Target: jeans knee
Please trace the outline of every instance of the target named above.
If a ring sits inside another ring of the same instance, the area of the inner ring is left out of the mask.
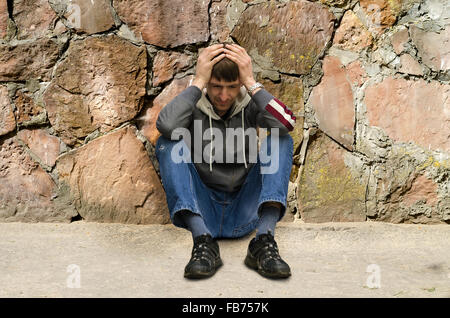
[[[161,153],[168,151],[166,150],[169,150],[170,151],[173,146],[177,143],[183,140],[179,140],[179,141],[169,139],[161,135],[157,140],[155,148],[155,152],[158,157]]]
[[[155,153],[158,160],[159,162],[161,157],[166,155],[172,156],[172,152],[174,147],[178,145],[181,146],[178,148],[182,149],[182,152],[187,154],[184,156],[189,156],[189,150],[183,139],[177,140],[172,140],[165,137],[161,135],[157,140],[155,148]],[[179,144],[182,143],[182,145]]]

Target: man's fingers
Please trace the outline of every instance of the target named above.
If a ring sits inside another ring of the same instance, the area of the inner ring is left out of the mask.
[[[217,45],[208,46],[210,47],[205,48],[205,52],[208,54],[212,54],[212,53],[217,51],[223,49],[223,45],[219,44],[215,44]]]
[[[227,56],[228,57],[232,57],[236,60],[233,60],[234,62],[238,62],[236,61],[237,60],[242,60],[243,58],[242,54],[240,52],[238,53],[235,52],[230,50],[225,50],[225,52],[224,52]]]
[[[239,52],[237,48],[232,45],[228,44],[227,44],[225,48],[227,50],[235,52]]]
[[[232,45],[227,45],[226,49],[227,48],[228,48],[236,52],[246,53],[246,50],[242,47],[236,44],[230,44]]]
[[[210,60],[219,54],[224,52],[224,50],[222,46],[221,48],[220,48],[209,53],[209,58]]]
[[[225,57],[225,54],[221,53],[223,54],[221,54],[210,61],[213,63],[213,65],[215,64]]]
[[[240,61],[239,59],[234,52],[227,52],[226,51],[225,56],[234,62],[239,65],[239,61]]]
[[[224,46],[221,44],[214,44],[216,45],[212,45],[206,48],[206,49],[211,50],[215,50],[219,48],[221,48]]]
[[[222,49],[223,51],[223,45],[218,44],[207,47],[199,49],[199,57],[201,56],[208,57],[210,61],[215,55],[219,54]]]

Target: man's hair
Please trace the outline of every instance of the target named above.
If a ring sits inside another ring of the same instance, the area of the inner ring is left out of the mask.
[[[220,81],[232,82],[237,80],[239,77],[239,69],[237,64],[226,57],[224,57],[218,62],[213,66],[212,70],[211,77],[213,77]]]

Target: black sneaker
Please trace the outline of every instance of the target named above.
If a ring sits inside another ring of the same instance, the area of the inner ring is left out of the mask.
[[[252,269],[257,270],[258,273],[267,278],[288,278],[291,274],[289,265],[284,261],[280,257],[277,244],[275,241],[273,236],[270,234],[262,234],[254,238],[250,242],[245,260],[245,264]]]
[[[216,270],[223,264],[220,257],[219,246],[217,242],[209,234],[205,234],[199,236],[194,239],[194,245],[192,251],[191,258],[185,269],[184,277],[189,278],[204,278],[209,277],[215,274]]]

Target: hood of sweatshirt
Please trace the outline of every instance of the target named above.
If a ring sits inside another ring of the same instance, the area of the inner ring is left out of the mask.
[[[244,114],[245,108],[249,103],[251,99],[245,87],[241,85],[240,91],[232,107],[231,113],[229,117],[230,118],[234,116],[240,112],[241,114],[242,128],[245,132],[244,121]],[[212,123],[212,119],[221,120],[221,118],[214,110],[213,106],[210,102],[206,96],[206,90],[203,90],[202,95],[196,106],[198,108],[209,117],[210,135],[211,141],[213,140]],[[245,153],[246,146],[245,145],[245,136],[243,132],[242,136],[243,140],[243,153],[245,168],[247,168]],[[213,147],[210,147],[210,160],[209,164],[210,168],[210,171],[212,171],[212,151]]]
[[[230,118],[242,111],[250,102],[251,98],[247,92],[245,86],[242,86],[238,95],[232,107]],[[202,95],[199,101],[197,102],[196,107],[200,109],[204,113],[209,116],[213,119],[217,120],[221,120],[221,118],[214,110],[213,106],[210,102],[206,96],[206,90],[203,90]]]

